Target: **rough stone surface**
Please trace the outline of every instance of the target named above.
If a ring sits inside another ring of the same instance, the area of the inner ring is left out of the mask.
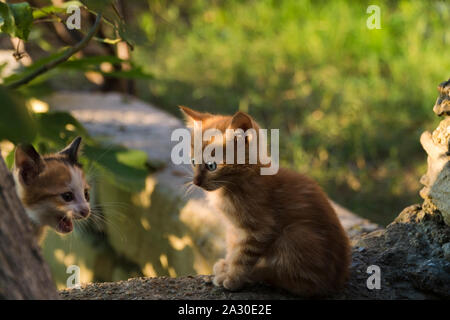
[[[353,256],[353,264],[360,264],[359,273],[363,272],[363,268],[368,265],[377,265],[381,268],[382,280],[381,285],[382,289],[377,291],[377,298],[401,299],[450,298],[450,263],[444,256],[444,250],[450,242],[450,227],[444,223],[442,215],[430,204],[426,202],[422,205],[415,205],[405,208],[395,220],[383,231],[379,231],[358,237],[355,241]]]
[[[414,205],[404,209],[396,219],[384,230],[379,230],[352,238],[354,244],[352,256],[351,277],[344,291],[328,299],[427,299],[450,298],[450,262],[448,258],[450,243],[450,228],[443,221],[441,214],[426,202],[423,206]],[[59,292],[63,299],[228,299],[296,299],[300,298],[280,290],[259,285],[246,288],[242,291],[234,293],[215,287],[211,284],[212,276],[193,276],[176,278],[137,278],[115,283],[95,283],[86,285],[79,289],[66,290]],[[368,275],[367,268],[372,265],[379,266],[381,273],[380,289],[368,290],[367,285]]]
[[[440,94],[433,108],[433,111],[439,116],[446,115],[450,115],[450,79],[446,81],[441,83],[438,87],[439,94]]]
[[[190,276],[175,278],[162,277],[156,278],[135,278],[115,283],[104,283],[92,284],[85,286],[80,289],[72,289],[61,291],[60,294],[63,299],[126,299],[135,300],[150,299],[148,300],[161,299],[167,300],[176,299],[213,299],[228,300],[251,299],[293,299],[297,298],[284,292],[260,285],[245,289],[239,292],[231,292],[215,287],[212,283],[212,276],[200,275],[198,276]]]
[[[445,222],[450,226],[450,116],[450,80],[440,84],[438,88],[440,95],[437,100],[433,110],[438,116],[445,116],[436,129],[431,133],[427,131],[422,134],[420,141],[428,156],[427,160],[428,166],[426,174],[419,181],[425,186],[420,192],[421,197],[427,201],[433,203],[436,207],[441,212]]]

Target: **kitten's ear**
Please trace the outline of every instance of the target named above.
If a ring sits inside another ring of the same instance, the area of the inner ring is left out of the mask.
[[[78,163],[78,158],[82,139],[81,137],[77,137],[64,149],[58,153],[67,156],[70,162],[74,163]]]
[[[32,145],[18,145],[15,151],[15,161],[14,166],[19,172],[19,177],[21,182],[26,185],[29,185],[35,177],[36,178],[45,168],[45,164],[42,158]]]
[[[202,121],[212,116],[212,115],[208,113],[204,113],[196,111],[184,106],[179,106],[179,107],[185,118],[186,126],[192,129],[194,125],[194,121]]]
[[[230,126],[231,129],[242,129],[244,132],[249,129],[254,128],[252,129],[257,129],[256,125],[251,117],[247,114],[243,112],[239,111],[233,115],[232,120]]]

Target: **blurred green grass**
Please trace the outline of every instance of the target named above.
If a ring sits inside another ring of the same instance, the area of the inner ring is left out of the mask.
[[[140,96],[179,116],[176,106],[182,104],[216,113],[232,113],[238,109],[249,112],[266,128],[280,128],[282,163],[316,178],[333,199],[363,216],[382,224],[388,224],[405,205],[419,202],[419,179],[426,169],[426,156],[419,143],[420,132],[434,127],[438,121],[431,110],[437,95],[436,86],[449,77],[450,62],[448,58],[450,7],[447,1],[332,1],[285,0],[229,1],[148,1],[150,9],[140,13],[137,20],[150,45],[137,46],[134,60],[155,78],[150,82],[140,82]],[[366,26],[367,8],[372,3],[381,7],[381,30],[369,30]]]

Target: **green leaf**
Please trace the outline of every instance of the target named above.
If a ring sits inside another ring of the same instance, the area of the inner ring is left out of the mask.
[[[114,56],[95,56],[78,59],[73,59],[62,64],[57,68],[67,69],[71,69],[81,71],[95,71],[100,73],[105,76],[112,77],[130,79],[153,79],[153,75],[144,72],[141,67],[134,66],[131,62],[120,59]],[[99,69],[99,64],[106,62],[113,64],[119,64],[125,62],[129,62],[132,66],[132,70],[105,72]]]
[[[118,162],[137,169],[145,169],[146,167],[145,165],[147,161],[148,160],[147,155],[144,151],[138,150],[134,150],[132,149],[130,150],[126,149],[128,150],[119,151],[116,153]]]
[[[22,142],[32,142],[36,134],[36,125],[24,101],[13,95],[4,87],[0,86],[0,140],[6,139],[16,144]]]
[[[120,21],[118,30],[119,34],[119,36],[123,39],[130,45],[133,47],[136,45],[136,42],[133,36],[133,33],[129,30],[129,26],[125,23],[126,22]]]
[[[77,59],[72,59],[63,63],[58,67],[63,68],[75,69],[85,71],[91,71],[95,69],[98,69],[100,64],[106,62],[113,64],[119,64],[125,61],[115,56],[93,56]]]
[[[84,146],[83,153],[93,164],[95,168],[99,171],[101,176],[102,176],[118,187],[131,192],[139,192],[145,188],[145,181],[149,171],[146,168],[147,156],[145,152],[137,150],[129,150],[118,146],[106,147],[88,144]]]
[[[64,13],[65,11],[65,9],[60,7],[52,6],[48,6],[46,7],[34,9],[32,13],[34,19],[39,19],[47,17],[53,15],[57,13]]]
[[[45,113],[39,113],[35,115],[38,128],[40,136],[48,140],[55,141],[59,145],[63,146],[67,141],[74,138],[79,135],[85,137],[85,138],[90,137],[85,129],[73,116],[66,112],[58,111],[52,111]]]
[[[72,59],[63,63],[51,71],[54,72],[61,72],[61,70],[69,69],[83,72],[90,71],[94,71],[102,73],[105,76],[129,79],[154,79],[153,75],[145,72],[139,67],[133,65],[133,63],[128,61],[132,66],[132,70],[122,71],[104,72],[100,70],[100,64],[106,62],[113,64],[119,64],[126,61],[114,56],[93,56],[79,59]],[[5,86],[22,78],[39,68],[43,65],[58,58],[63,55],[67,49],[66,47],[58,52],[38,60],[30,66],[23,68],[22,72],[14,74],[3,79]],[[36,79],[31,82],[39,81],[42,77]]]
[[[0,63],[0,79],[1,77],[1,76],[5,67],[8,65],[8,62],[3,62],[5,63]]]
[[[61,6],[56,6],[52,5],[41,8],[36,8],[38,9],[33,10],[33,18],[36,19],[44,18],[52,15],[58,13],[66,13],[68,7],[72,6],[83,7],[84,7],[84,4],[79,1],[68,1],[63,3],[62,2]]]
[[[33,64],[22,69],[22,72],[19,73],[15,73],[3,79],[4,80],[4,84],[7,85],[20,79],[21,79],[30,73],[38,69],[39,68],[43,65],[51,61],[58,59],[58,58],[66,53],[67,48],[64,48],[59,51],[48,56],[40,59],[34,62]]]
[[[82,2],[90,9],[96,12],[102,11],[114,1],[112,0],[83,0]]]
[[[31,7],[26,1],[21,3],[11,4],[8,5],[14,17],[15,25],[14,35],[19,38],[26,41],[29,35],[33,21],[33,15]]]
[[[90,137],[85,129],[73,116],[66,112],[52,111],[52,112],[36,114],[36,119],[39,135],[37,141],[40,146],[39,151],[46,153],[60,149],[63,147],[76,136],[81,136],[84,138],[83,143],[83,155],[100,173],[104,177],[111,181],[111,183],[128,191],[136,192],[142,190],[145,186],[145,179],[148,174],[147,165],[147,153],[137,150],[131,150],[118,146],[103,147]]]
[[[133,69],[125,71],[102,72],[101,73],[106,76],[117,78],[132,79],[154,79],[154,77],[152,74],[146,73],[140,68],[135,67]]]
[[[13,151],[9,152],[5,159],[4,159],[6,164],[9,169],[11,169],[13,166],[14,162],[14,158],[15,150],[11,150]]]
[[[15,23],[14,21],[14,17],[8,5],[2,2],[0,2],[0,28],[1,32],[6,33],[10,35],[14,35],[14,27]]]

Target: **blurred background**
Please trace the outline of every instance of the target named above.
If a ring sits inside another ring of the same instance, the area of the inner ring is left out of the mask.
[[[222,249],[203,249],[216,234],[198,236],[198,230],[179,218],[187,199],[174,200],[149,187],[149,180],[167,163],[129,145],[120,145],[101,135],[93,135],[76,115],[53,109],[50,97],[61,92],[120,93],[122,97],[136,97],[180,119],[178,104],[209,112],[231,114],[238,110],[248,112],[265,128],[280,128],[281,164],[308,174],[318,181],[331,198],[360,216],[382,225],[388,225],[405,206],[419,202],[420,176],[426,172],[426,156],[419,143],[420,132],[436,127],[438,120],[431,111],[437,96],[437,84],[449,78],[450,6],[449,1],[406,1],[206,0],[90,1],[34,0],[12,10],[17,29],[9,29],[4,7],[25,2],[1,0],[0,69],[1,80],[0,137],[2,155],[11,167],[14,145],[24,141],[34,143],[42,153],[55,151],[80,133],[86,140],[84,163],[96,172],[92,178],[95,189],[94,206],[100,209],[97,217],[66,238],[50,232],[44,244],[44,252],[60,289],[65,285],[65,265],[76,264],[83,266],[84,281],[108,281],[126,279],[132,276],[178,275],[210,272],[210,265]],[[15,83],[46,63],[59,57],[85,37],[100,10],[104,14],[99,31],[87,46],[63,63],[26,84],[15,87]],[[70,15],[65,11],[69,5],[81,6],[81,30],[68,30],[64,22]],[[371,14],[366,12],[368,5],[379,5],[381,29],[369,29],[365,23]]]

